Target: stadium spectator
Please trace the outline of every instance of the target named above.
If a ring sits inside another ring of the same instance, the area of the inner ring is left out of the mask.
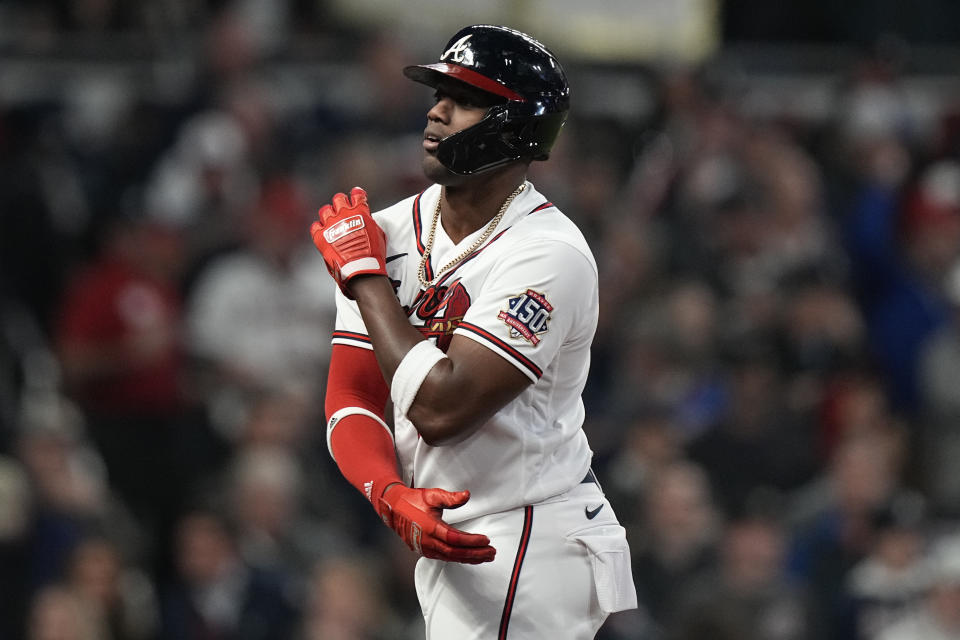
[[[155,637],[159,626],[159,616],[158,605],[153,585],[146,573],[135,566],[128,566],[116,545],[102,535],[94,534],[84,538],[73,549],[65,569],[64,586],[77,597],[87,613],[104,632],[103,637],[113,640],[149,640]]]
[[[956,463],[960,458],[960,396],[957,392],[957,382],[960,378],[960,259],[945,278],[945,293],[950,305],[949,319],[941,329],[927,340],[923,346],[919,365],[921,389],[921,413],[918,436],[916,442],[923,485],[935,510],[946,517],[960,517],[960,474],[956,474]]]
[[[27,632],[25,637],[29,640],[99,640],[105,637],[106,629],[98,626],[97,621],[84,607],[78,596],[62,586],[53,584],[40,590],[32,600],[28,615]]]
[[[953,640],[960,636],[960,539],[954,534],[939,541],[933,548],[928,557],[930,563],[928,589],[922,602],[897,623],[892,625],[878,634],[877,640]]]
[[[702,573],[715,565],[717,556],[717,545],[722,534],[722,526],[718,511],[714,505],[708,476],[700,467],[688,461],[680,460],[669,465],[656,477],[652,479],[643,496],[642,518],[639,523],[632,523],[628,530],[633,532],[631,543],[634,573],[640,604],[660,628],[670,628],[676,621],[682,596]]]
[[[671,637],[692,639],[705,637],[746,638],[753,640],[813,640],[818,637],[809,608],[809,601],[803,587],[792,580],[786,570],[787,531],[772,516],[750,514],[736,518],[726,525],[720,547],[720,559],[716,569],[701,577],[681,598],[680,610]]]
[[[204,388],[211,420],[228,441],[235,440],[252,402],[259,393],[284,392],[292,402],[298,395],[307,404],[319,397],[329,355],[334,313],[333,292],[323,261],[303,232],[311,213],[305,189],[293,176],[269,180],[262,189],[261,197],[244,218],[244,244],[206,263],[190,291],[186,315],[189,348],[208,381]]]
[[[297,618],[297,611],[290,601],[292,594],[282,580],[275,573],[249,567],[240,557],[234,533],[225,520],[211,511],[196,510],[187,513],[177,522],[174,551],[177,572],[172,582],[163,589],[161,597],[161,637],[180,640],[201,640],[205,638],[248,638],[252,640],[285,640],[291,637]]]
[[[183,300],[178,286],[184,259],[181,229],[159,221],[137,208],[115,221],[98,256],[89,264],[78,265],[74,279],[63,292],[56,342],[66,390],[83,412],[88,433],[105,463],[111,484],[143,525],[165,532],[186,490],[207,461],[203,457],[206,432],[186,391],[190,388],[183,344]]]
[[[403,619],[390,612],[381,587],[381,578],[368,562],[347,556],[318,563],[314,568],[305,598],[305,608],[301,629],[295,640],[412,640],[419,637],[405,628]]]
[[[832,631],[832,637],[862,640],[875,640],[881,632],[897,622],[922,599],[929,583],[929,565],[924,553],[926,542],[924,531],[926,521],[923,502],[914,496],[897,500],[879,509],[873,518],[874,538],[868,555],[850,570],[844,591],[839,624]]]

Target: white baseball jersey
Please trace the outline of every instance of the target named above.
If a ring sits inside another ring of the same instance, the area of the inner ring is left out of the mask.
[[[438,184],[373,215],[387,237],[387,271],[412,324],[444,351],[455,334],[474,340],[500,355],[528,376],[533,383],[464,441],[436,448],[425,443],[405,416],[394,415],[395,440],[404,480],[411,486],[471,491],[471,498],[462,508],[444,511],[445,521],[458,522],[539,502],[565,492],[580,483],[589,468],[592,453],[581,427],[585,416],[581,396],[588,373],[591,342],[598,322],[598,277],[595,259],[578,228],[530,184],[515,198],[488,240],[454,267],[442,273],[434,285],[423,291],[417,275],[441,188]],[[373,348],[356,304],[337,292],[338,313],[333,343]],[[483,233],[482,228],[454,245],[439,223],[427,268],[428,279],[467,248]]]

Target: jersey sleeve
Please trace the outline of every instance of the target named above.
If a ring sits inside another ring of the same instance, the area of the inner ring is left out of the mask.
[[[354,346],[372,350],[373,346],[364,323],[357,304],[349,299],[337,288],[335,294],[337,314],[331,342],[335,345],[341,345]]]
[[[597,272],[593,262],[578,249],[562,241],[542,241],[497,261],[455,332],[487,346],[515,365],[535,383],[564,344],[572,340],[591,340],[596,327],[598,300]]]

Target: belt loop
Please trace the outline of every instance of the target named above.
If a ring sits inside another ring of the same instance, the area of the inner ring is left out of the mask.
[[[600,489],[601,493],[604,493],[603,489],[598,480],[595,474],[591,468],[589,468],[585,476],[581,482],[581,484],[586,484],[593,483]]]

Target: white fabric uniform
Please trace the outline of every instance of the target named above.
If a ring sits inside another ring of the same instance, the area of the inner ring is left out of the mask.
[[[608,504],[603,518],[587,518],[584,511],[605,503],[597,483],[582,484],[593,456],[582,428],[584,410],[581,395],[588,373],[591,342],[597,326],[598,280],[595,260],[579,229],[528,182],[485,244],[438,278],[434,285],[423,292],[417,274],[441,188],[437,185],[373,215],[387,236],[387,272],[412,323],[444,350],[454,334],[472,339],[496,352],[526,374],[533,383],[469,437],[454,445],[433,447],[425,443],[404,415],[394,415],[395,442],[404,480],[411,486],[471,490],[471,499],[462,507],[444,512],[444,519],[466,530],[486,534],[498,552],[496,561],[480,566],[455,565],[422,559],[417,570],[418,591],[427,621],[428,638],[497,638],[505,608],[510,638],[591,638],[607,613],[637,606],[624,531]],[[337,292],[338,317],[333,343],[373,348],[356,305]],[[473,244],[482,228],[454,245],[438,223],[427,279]],[[541,588],[531,589],[533,576],[554,576],[565,560],[580,568],[581,575],[545,581]],[[594,592],[594,598],[569,598],[575,583]],[[542,634],[548,620],[569,635]],[[526,538],[522,535],[527,512],[534,523]],[[588,620],[579,633],[574,618]],[[446,578],[456,581],[457,589],[447,589]],[[584,544],[580,530],[593,531]],[[513,575],[519,559],[524,575]]]

